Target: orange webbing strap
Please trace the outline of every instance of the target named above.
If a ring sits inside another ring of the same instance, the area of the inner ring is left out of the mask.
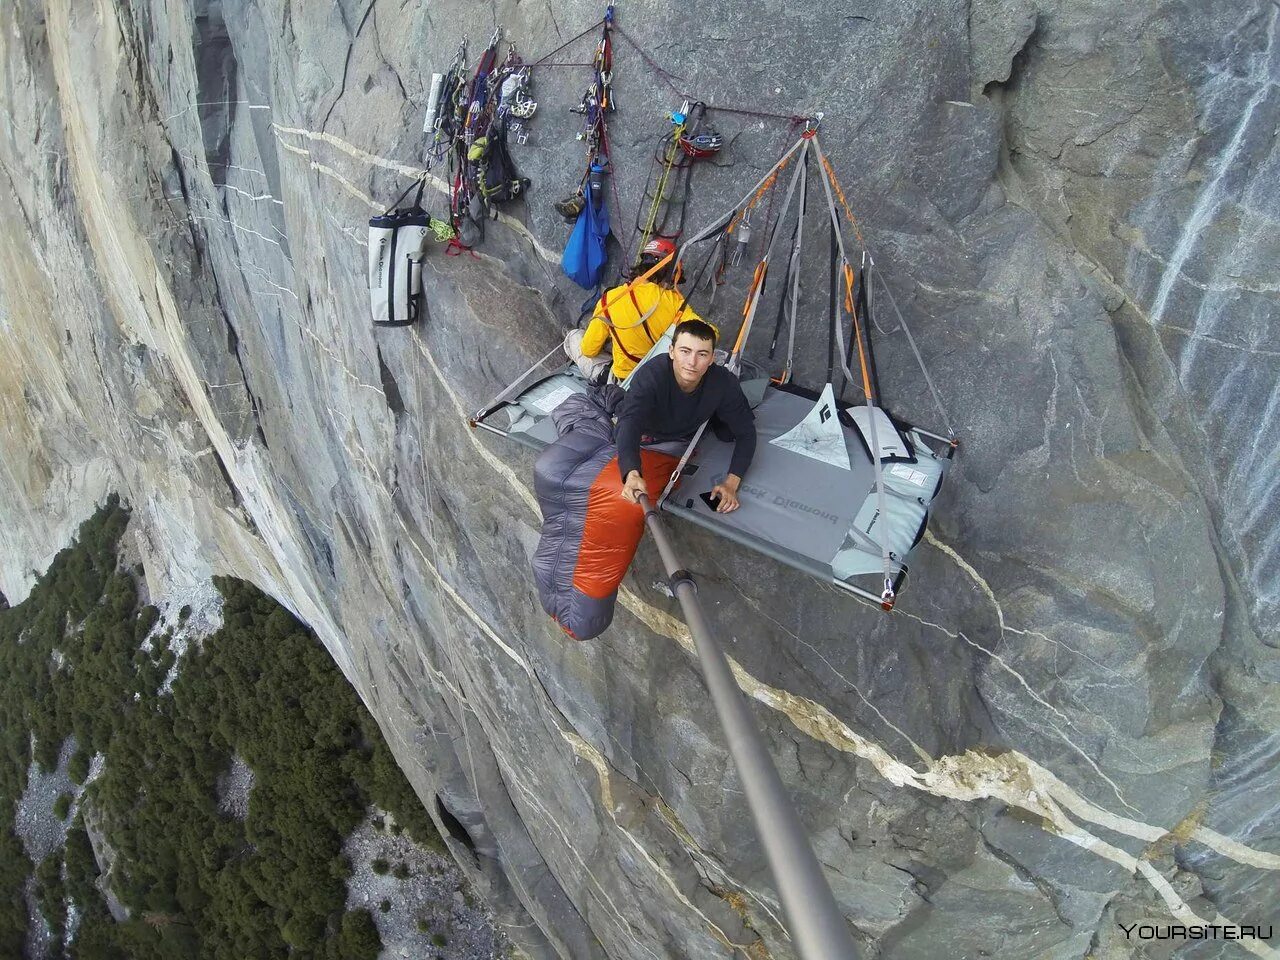
[[[775,168],[759,185],[746,204],[740,208],[727,229],[726,234],[731,234],[744,217],[758,204],[761,199],[776,183],[778,178],[794,158],[795,152],[790,152],[779,161]]]
[[[853,293],[854,281],[854,272],[846,260],[842,267],[846,287],[845,306],[851,317],[851,332],[857,345],[863,384],[864,394],[870,401],[874,402],[868,364],[864,349],[861,325],[854,303]]]
[[[681,304],[669,326],[673,327],[682,321],[686,312],[689,308],[688,300],[681,292],[677,290],[681,297]]]
[[[627,286],[646,281],[674,258],[676,252],[674,251],[668,254],[656,263],[652,267],[639,277],[632,280]]]
[[[763,291],[769,263],[777,236],[778,222],[789,212],[797,186],[801,181],[807,168],[806,158],[810,142],[801,140],[797,151],[803,160],[791,177],[778,219],[769,225],[763,253],[757,265],[743,311],[743,317],[729,361],[730,368],[737,373],[737,360],[741,353],[753,322]],[[783,169],[796,152],[792,152],[785,156],[777,165],[778,170]]]
[[[758,292],[762,287],[767,271],[767,260],[761,260],[756,267],[752,282],[742,310],[744,320],[740,327],[731,353],[736,354],[740,352],[748,328],[747,319],[751,313],[751,309],[758,297]]]
[[[794,157],[794,146],[778,163],[775,167],[758,185],[745,204],[736,211],[728,226],[725,230],[725,235],[730,236],[750,211],[758,204],[760,200],[776,183],[779,176],[786,168]]]
[[[852,213],[847,200],[830,162],[823,152],[820,157],[834,191],[838,198],[860,247],[865,248],[865,242],[859,228],[857,220]]]
[[[752,282],[747,294],[742,311],[744,318],[747,314],[752,300],[755,295],[757,289],[761,284],[767,271],[767,263],[762,259],[756,266],[754,273]]]
[[[609,308],[615,304],[625,295],[635,296],[632,288],[637,284],[646,281],[653,275],[670,262],[675,255],[674,251],[664,257],[642,275],[633,279],[621,287],[617,288],[618,294],[611,299],[606,299],[608,294],[602,295],[599,308],[603,318],[610,327],[616,327],[612,322],[609,316]],[[638,326],[643,320],[631,326]]]

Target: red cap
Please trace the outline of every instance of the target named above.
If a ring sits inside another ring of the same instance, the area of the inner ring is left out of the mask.
[[[646,243],[642,249],[641,256],[659,260],[675,253],[676,245],[672,240],[664,237],[655,237]]]

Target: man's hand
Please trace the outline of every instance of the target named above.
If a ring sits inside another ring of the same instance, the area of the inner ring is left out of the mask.
[[[634,504],[639,504],[639,500],[642,495],[647,495],[647,486],[639,471],[633,470],[628,475],[624,483],[621,493],[622,498]]]
[[[740,484],[741,478],[734,474],[728,474],[723,482],[715,485],[710,492],[710,497],[720,499],[715,510],[720,513],[727,513],[736,510],[740,505],[737,493]]]

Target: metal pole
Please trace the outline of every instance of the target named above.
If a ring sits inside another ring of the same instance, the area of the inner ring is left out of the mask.
[[[697,590],[691,574],[679,562],[656,510],[645,496],[640,497],[646,524],[654,539],[673,590],[680,603],[695,642],[702,670],[743,786],[751,813],[788,919],[791,934],[802,960],[856,960],[857,953],[846,919],[840,911],[798,817],[752,719],[723,652],[714,637],[697,598]]]

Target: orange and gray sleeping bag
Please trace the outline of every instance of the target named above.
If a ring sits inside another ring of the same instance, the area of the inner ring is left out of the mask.
[[[560,438],[540,453],[535,464],[535,490],[543,515],[542,534],[533,558],[533,570],[543,608],[572,639],[587,640],[599,636],[612,622],[618,587],[630,564],[644,530],[643,509],[622,499],[611,414],[625,394],[614,385],[589,395],[577,393],[564,401],[552,414]],[[679,458],[656,450],[641,450],[642,471],[647,483],[651,502],[656,502]]]

